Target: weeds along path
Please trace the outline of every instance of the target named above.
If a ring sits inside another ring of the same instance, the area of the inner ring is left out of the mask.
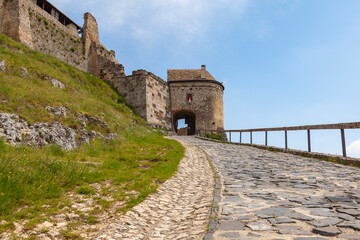
[[[146,200],[132,209],[119,219],[112,223],[98,235],[96,239],[102,240],[121,239],[190,239],[202,239],[205,235],[207,230],[213,197],[214,183],[214,175],[206,156],[200,149],[187,143],[182,143],[186,148],[185,156],[180,163],[176,174],[159,187],[157,193],[149,196]]]

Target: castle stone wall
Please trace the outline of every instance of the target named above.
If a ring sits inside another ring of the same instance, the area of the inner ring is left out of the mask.
[[[102,77],[114,85],[118,92],[123,95],[127,103],[129,103],[133,108],[135,112],[145,119],[152,126],[167,129],[171,129],[171,117],[170,100],[168,86],[166,82],[152,73],[142,70],[133,71],[133,75],[127,76],[124,73],[124,69],[121,65],[118,69],[116,73],[105,71],[101,73]]]
[[[147,118],[148,122],[157,127],[168,129],[171,129],[171,109],[170,102],[169,89],[168,85],[165,81],[151,73],[148,73],[146,80],[146,96],[147,114]]]
[[[28,18],[30,22],[30,27],[29,32],[31,32],[33,49],[43,53],[57,58],[83,71],[88,71],[88,58],[85,52],[84,44],[75,27],[76,26],[66,26],[62,24],[55,18],[39,7],[31,1],[23,1],[28,4],[20,8],[28,12],[24,14],[22,22],[25,22],[25,18]],[[25,44],[29,46],[31,44],[27,43]]]
[[[140,71],[134,71],[132,75],[123,77],[115,80],[111,82],[115,87],[119,93],[123,95],[127,103],[129,103],[133,108],[133,110],[143,118],[146,119],[147,115],[146,106],[146,76]]]

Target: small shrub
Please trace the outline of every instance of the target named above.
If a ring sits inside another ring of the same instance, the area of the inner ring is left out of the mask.
[[[75,52],[76,50],[76,48],[75,47],[71,47],[70,50],[71,52]]]
[[[218,140],[223,141],[223,137],[219,134],[214,134],[216,133],[210,134],[212,133],[206,133],[206,137],[209,138],[216,140]]]
[[[98,217],[91,215],[90,214],[87,218],[87,223],[92,225],[95,224],[99,223],[99,221]]]
[[[42,17],[37,17],[38,21],[41,22],[42,21]]]
[[[95,192],[92,188],[88,187],[80,187],[77,192],[80,194],[85,195],[94,195],[95,193]]]
[[[57,145],[53,145],[49,147],[50,151],[51,151],[52,155],[60,157],[63,157],[65,154],[61,147]]]
[[[7,147],[5,142],[1,137],[0,140],[0,150],[1,152],[5,152]]]
[[[49,23],[47,20],[44,20],[44,24],[47,26]]]
[[[125,101],[124,97],[120,95],[118,98],[117,102],[120,103],[125,103]]]

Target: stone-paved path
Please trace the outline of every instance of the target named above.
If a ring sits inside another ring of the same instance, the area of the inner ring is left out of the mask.
[[[205,239],[285,239],[308,240],[335,239],[360,239],[360,169],[328,162],[315,160],[282,153],[276,153],[249,147],[210,142],[190,137],[177,137],[177,138],[200,147],[204,150],[214,162],[221,177],[222,187],[219,215],[219,225],[214,229],[209,229],[215,233]]]
[[[123,240],[152,239],[201,239],[205,236],[209,220],[211,205],[213,201],[214,178],[214,174],[207,159],[205,154],[198,148],[185,143],[186,149],[185,157],[180,163],[177,173],[171,178],[158,188],[158,192],[152,195],[143,202],[125,214],[122,218],[111,224],[103,231],[100,233],[96,239],[106,240],[119,239]]]

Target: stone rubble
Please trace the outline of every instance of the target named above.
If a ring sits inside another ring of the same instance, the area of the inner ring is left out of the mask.
[[[93,116],[89,116],[89,115],[83,113],[79,113],[77,117],[81,122],[82,126],[82,128],[85,128],[88,122],[94,125],[96,125],[106,129],[109,128],[108,124],[105,122]]]
[[[0,71],[5,72],[6,72],[6,64],[4,60],[2,61],[0,61]]]
[[[60,107],[55,107],[47,106],[46,109],[51,115],[58,117],[66,117],[67,115],[67,109],[64,107],[58,106]]]
[[[216,239],[222,240],[227,239],[285,239],[308,240],[341,239],[360,239],[360,169],[329,162],[306,158],[284,153],[278,153],[245,146],[218,143],[202,140],[192,137],[177,137],[175,138],[202,148],[213,162],[221,175],[222,189],[220,198],[219,226],[211,225],[205,240]]]
[[[44,76],[44,79],[51,82],[53,86],[61,89],[65,89],[66,85],[65,87],[65,84],[55,78],[50,77],[46,76],[45,78]]]
[[[29,77],[30,76],[26,67],[22,66],[20,69],[20,75],[23,77]]]
[[[177,173],[158,188],[157,193],[150,196],[143,202],[112,223],[95,238],[99,240],[126,239],[201,239],[205,236],[207,227],[209,220],[211,206],[213,198],[214,180],[213,172],[205,154],[196,147],[185,144],[186,148],[185,158],[180,162]]]

